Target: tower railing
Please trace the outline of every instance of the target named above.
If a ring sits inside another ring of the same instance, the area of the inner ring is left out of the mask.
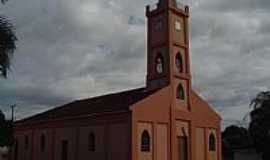
[[[151,4],[153,5],[149,5],[150,12],[151,11],[156,10],[158,8],[158,4]]]
[[[182,3],[178,1],[174,1],[173,5],[175,5],[173,6],[181,10],[185,10],[186,5],[185,5]],[[158,4],[154,4],[148,5],[149,7],[149,11],[153,11],[160,7],[161,6],[165,7],[163,5],[165,4],[156,3]]]
[[[185,10],[185,5],[184,4],[180,2],[176,2],[176,4],[175,4],[177,8],[182,9],[180,10]]]

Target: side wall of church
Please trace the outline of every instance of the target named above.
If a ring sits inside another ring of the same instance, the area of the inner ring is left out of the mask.
[[[220,137],[218,134],[219,130],[217,129],[211,128],[207,128],[197,127],[195,131],[195,154],[196,152],[195,156],[196,160],[220,160],[221,158],[220,151],[221,153],[220,142]],[[212,138],[211,140],[211,136],[213,136]]]
[[[31,124],[17,125],[16,130],[17,152],[13,148],[13,160],[83,160],[87,159],[110,160],[126,160],[130,159],[130,142],[131,144],[130,131],[130,113],[119,113],[119,114],[86,118],[61,121],[57,121],[45,123],[35,123]]]

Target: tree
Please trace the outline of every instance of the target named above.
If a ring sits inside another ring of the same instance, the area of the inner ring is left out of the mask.
[[[250,147],[250,140],[249,136],[248,131],[246,128],[235,126],[236,125],[232,125],[228,127],[222,132],[222,142],[227,145],[223,145],[224,149],[236,149]]]
[[[253,141],[254,145],[254,146],[258,152],[263,154],[263,159],[265,160],[269,160],[270,158],[270,154],[268,150],[270,146],[270,91],[263,91],[265,92],[261,92],[252,100],[250,105],[254,108],[253,109],[250,113],[251,122],[250,123],[249,128],[249,132]]]
[[[14,134],[13,125],[12,121],[10,121],[6,120],[4,115],[2,111],[0,109],[0,147],[8,146],[12,146],[14,141],[13,132]]]
[[[14,32],[14,28],[12,24],[3,16],[0,15],[0,76],[7,77],[7,72],[10,68],[10,60],[12,55],[16,48],[16,44],[15,43],[17,39]],[[1,0],[1,3],[4,4],[8,0]]]

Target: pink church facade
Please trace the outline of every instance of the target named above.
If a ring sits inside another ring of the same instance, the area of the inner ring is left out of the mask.
[[[221,160],[221,130],[220,126],[221,118],[201,97],[192,90],[189,49],[189,8],[180,6],[175,0],[160,0],[154,10],[146,6],[147,25],[148,29],[147,36],[147,71],[146,86],[142,88],[86,99],[78,100],[37,115],[18,121],[15,126],[16,132],[16,144],[13,149],[12,160],[85,160],[89,159],[94,160]]]

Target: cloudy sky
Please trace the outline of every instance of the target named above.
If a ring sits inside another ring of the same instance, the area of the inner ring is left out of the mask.
[[[17,104],[16,113],[16,118],[19,119],[51,108],[78,99],[144,86],[146,73],[145,19],[144,11],[146,4],[154,4],[156,0],[27,0],[10,0],[7,4],[0,7],[0,14],[5,15],[15,26],[18,39],[18,47],[12,61],[12,71],[7,80],[0,79],[0,108],[10,116],[9,104]],[[270,18],[270,0],[183,0],[182,2],[191,6],[191,16],[190,20],[191,26],[191,52],[193,87],[202,96],[220,113],[224,120],[223,126],[234,123],[239,124],[244,116],[249,110],[249,102],[258,92],[269,88],[270,73]]]

